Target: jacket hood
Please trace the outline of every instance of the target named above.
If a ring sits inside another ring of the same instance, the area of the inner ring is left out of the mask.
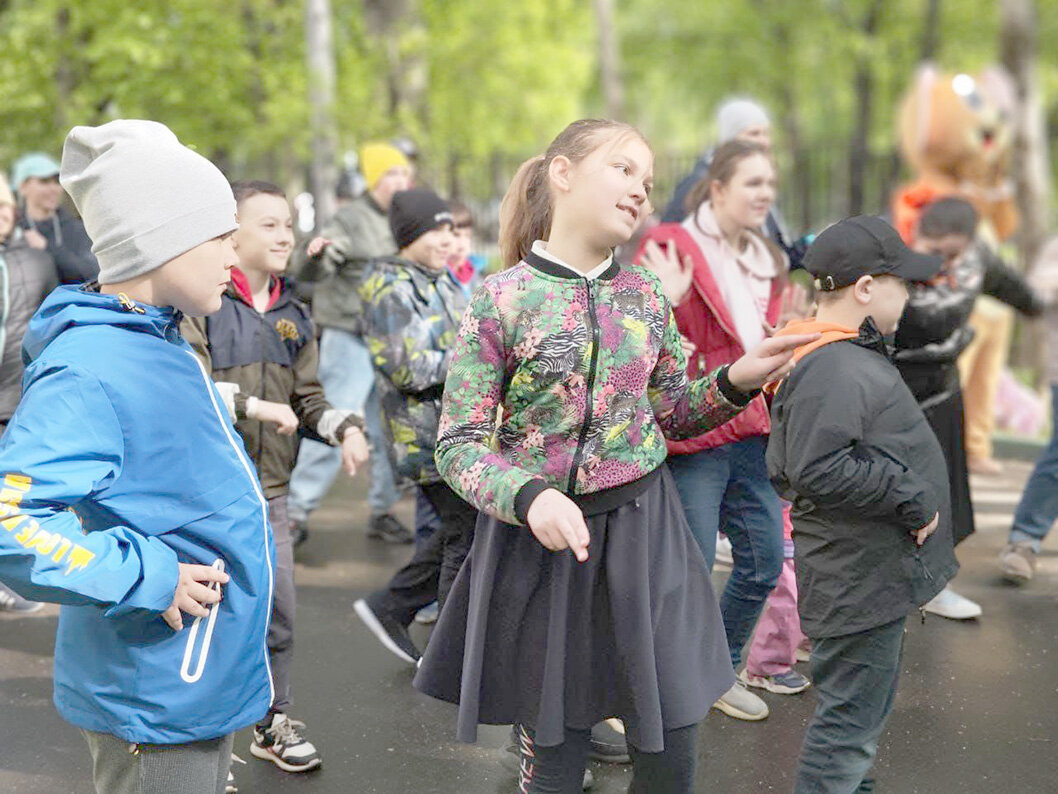
[[[106,325],[124,328],[130,331],[149,334],[171,341],[178,341],[181,313],[170,307],[163,308],[135,302],[121,295],[99,293],[94,285],[59,286],[47,298],[30,321],[23,342],[23,357],[27,364],[39,357],[46,347],[63,333],[77,327]]]
[[[820,337],[814,341],[796,348],[793,357],[794,362],[798,362],[808,354],[826,345],[840,341],[858,340],[863,334],[875,329],[872,321],[868,317],[858,330],[833,323],[822,322],[814,318],[791,321],[774,335],[781,336],[800,334],[821,333]],[[765,385],[764,391],[769,394],[775,394],[781,385],[783,380],[771,382]]]

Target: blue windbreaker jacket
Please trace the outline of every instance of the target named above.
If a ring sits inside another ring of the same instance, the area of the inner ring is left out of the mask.
[[[273,699],[265,640],[271,605],[274,550],[265,501],[255,473],[212,382],[179,332],[180,314],[76,287],[58,287],[31,320],[22,347],[26,366],[23,398],[0,443],[0,579],[27,598],[62,603],[55,652],[55,705],[65,719],[82,728],[114,734],[130,742],[174,744],[222,736],[262,718]],[[214,565],[232,576],[208,619],[184,615],[184,630],[175,633],[160,616],[173,600],[180,562]]]

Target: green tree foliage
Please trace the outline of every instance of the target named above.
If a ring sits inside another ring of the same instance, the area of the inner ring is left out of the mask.
[[[150,117],[166,122],[182,137],[232,172],[300,183],[307,160],[309,134],[304,42],[304,3],[295,0],[0,0],[0,164],[33,147],[57,152],[71,124],[95,124],[117,117]],[[825,216],[832,196],[843,196],[849,176],[847,153],[859,129],[882,183],[893,166],[895,108],[923,51],[929,1],[916,0],[616,0],[627,119],[643,127],[659,152],[659,195],[715,133],[713,119],[717,103],[734,92],[758,97],[772,110],[785,175],[799,173],[798,184],[824,185],[791,205],[824,202],[804,215]],[[537,152],[569,119],[602,112],[594,16],[587,0],[527,0],[515,4],[483,0],[333,0],[338,72],[339,151],[373,138],[410,134],[424,150],[428,177],[443,190],[455,186],[478,196],[497,190],[519,158]],[[938,0],[935,58],[945,69],[973,71],[997,59],[998,5],[977,0]],[[1058,54],[1044,46],[1041,50],[1041,85],[1046,97],[1058,93]],[[1058,4],[1039,2],[1041,43],[1058,36]],[[1058,126],[1058,102],[1051,101],[1049,121]],[[880,189],[866,185],[868,207]]]

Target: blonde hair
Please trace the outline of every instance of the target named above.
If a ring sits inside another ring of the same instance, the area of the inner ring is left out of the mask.
[[[649,144],[639,130],[627,123],[603,119],[582,119],[569,124],[552,142],[544,154],[529,159],[519,167],[501,203],[499,217],[499,245],[502,263],[505,268],[512,267],[528,254],[533,242],[538,239],[548,240],[552,219],[552,203],[548,180],[548,173],[551,161],[558,156],[563,156],[575,163],[581,161],[608,140],[617,140],[627,136],[640,138],[649,148]]]

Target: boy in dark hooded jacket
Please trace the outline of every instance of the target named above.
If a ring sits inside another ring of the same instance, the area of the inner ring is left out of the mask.
[[[940,260],[907,250],[893,228],[877,217],[857,217],[842,221],[820,234],[804,261],[816,280],[818,307],[816,319],[791,323],[781,333],[822,332],[822,338],[796,351],[797,367],[776,389],[767,459],[769,475],[781,494],[791,500],[800,616],[804,633],[812,640],[811,672],[819,700],[804,741],[796,779],[796,794],[848,794],[865,789],[897,685],[906,615],[936,595],[958,568],[952,553],[948,474],[941,449],[924,415],[890,359],[885,336],[894,332],[908,298],[907,281],[925,281],[939,272]]]

